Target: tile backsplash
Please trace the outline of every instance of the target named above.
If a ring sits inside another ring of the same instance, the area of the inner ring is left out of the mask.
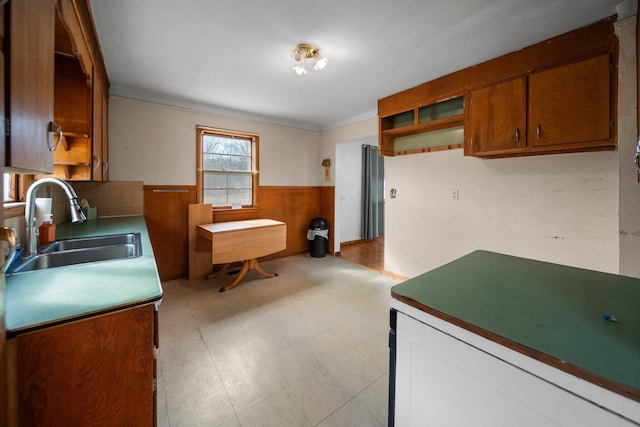
[[[143,215],[144,186],[143,181],[111,181],[109,182],[70,182],[78,196],[78,202],[85,198],[91,207],[97,207],[97,217],[139,215]],[[69,220],[69,202],[63,190],[55,185],[48,185],[38,190],[37,197],[51,197],[54,223],[58,224]],[[20,237],[24,231],[24,216],[5,218],[5,225],[15,228]]]
[[[97,207],[97,211],[98,217],[114,216],[143,215],[143,181],[112,181],[110,182],[77,182],[72,184],[78,196],[78,200],[86,199],[91,207]]]

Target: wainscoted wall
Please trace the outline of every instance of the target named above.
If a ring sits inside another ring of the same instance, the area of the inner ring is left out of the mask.
[[[335,192],[334,187],[306,186],[294,187],[279,186],[275,187],[260,187],[259,207],[253,209],[225,210],[216,210],[212,212],[212,222],[218,222],[262,218],[271,218],[287,223],[287,250],[263,259],[273,259],[301,253],[309,250],[309,244],[306,238],[306,234],[310,221],[316,217],[324,217],[329,224],[330,234],[329,248],[333,248],[333,219]],[[144,213],[148,226],[161,280],[170,280],[188,276],[188,205],[196,202],[196,186],[144,186]]]
[[[309,250],[309,243],[306,238],[308,227],[311,220],[317,217],[323,217],[329,224],[329,248],[333,248],[334,224],[333,214],[334,210],[335,187],[279,187],[261,187],[260,200],[260,216],[275,219],[287,223],[287,249],[279,256],[286,256],[301,253]]]

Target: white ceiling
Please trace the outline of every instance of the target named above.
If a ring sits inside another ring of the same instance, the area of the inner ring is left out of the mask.
[[[89,0],[111,83],[111,94],[161,102],[317,131],[375,116],[379,99],[439,77],[616,14],[635,14],[636,0],[516,0],[180,0]],[[330,61],[325,69],[298,76],[291,69],[289,51],[299,43],[313,43]]]

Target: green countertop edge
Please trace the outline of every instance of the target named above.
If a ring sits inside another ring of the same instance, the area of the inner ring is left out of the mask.
[[[83,264],[72,266],[54,268],[6,276],[6,329],[9,337],[40,328],[104,313],[126,307],[149,303],[160,300],[163,294],[145,221],[143,216],[118,217],[102,218],[78,224],[64,223],[57,226],[56,239],[114,234],[140,231],[142,239],[142,256],[136,258]]]
[[[630,388],[629,392],[636,401],[640,395],[640,279],[543,262],[485,251],[477,251],[393,287],[392,296],[400,296],[416,303],[411,305],[437,316],[457,319],[462,326],[471,325],[474,330],[487,331],[489,335],[504,338],[518,345],[558,361],[559,367],[568,364],[611,382]],[[603,316],[615,315],[619,322],[606,321]]]

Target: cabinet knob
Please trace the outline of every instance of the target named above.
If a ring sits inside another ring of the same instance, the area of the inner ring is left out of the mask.
[[[58,136],[57,140],[53,146],[48,142],[49,148],[49,150],[53,152],[57,149],[61,142],[63,137],[63,134],[61,126],[56,123],[52,121],[49,124],[49,132],[55,132]]]
[[[93,159],[95,165],[93,169],[95,171],[97,171],[100,166],[101,162],[101,158],[94,154]]]

